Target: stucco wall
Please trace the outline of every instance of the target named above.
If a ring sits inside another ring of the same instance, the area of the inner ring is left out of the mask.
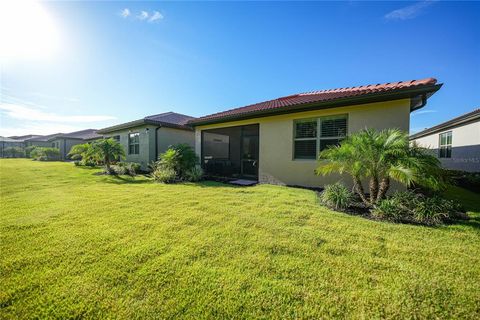
[[[188,143],[194,146],[194,133],[191,131],[181,130],[164,127],[162,127],[156,130],[158,127],[151,125],[143,125],[137,127],[111,132],[105,135],[105,137],[112,137],[117,135],[120,136],[120,143],[124,148],[126,155],[125,161],[130,162],[135,162],[141,164],[143,170],[148,170],[148,165],[151,161],[156,161],[155,132],[158,136],[157,142],[158,146],[158,154],[159,154],[165,151],[169,145],[180,143]],[[128,154],[128,137],[129,133],[136,133],[137,131],[140,134],[139,139],[140,141],[139,154]]]
[[[410,106],[409,98],[394,101],[312,111],[267,117],[248,120],[209,125],[196,127],[195,136],[195,144],[196,152],[200,157],[201,147],[201,130],[259,123],[259,181],[263,183],[269,183],[289,185],[312,186],[320,186],[342,180],[349,186],[350,178],[333,175],[324,177],[315,175],[314,171],[320,164],[315,160],[293,160],[293,131],[294,120],[316,117],[343,114],[348,114],[348,133],[354,132],[366,128],[382,129],[387,128],[398,128],[404,131],[409,132]]]
[[[158,154],[165,152],[170,145],[179,144],[187,144],[194,148],[195,144],[195,136],[193,131],[181,130],[170,128],[165,127],[161,127],[158,131],[158,137],[157,141],[158,145]]]
[[[450,169],[461,170],[473,172],[480,172],[480,121],[470,123],[452,128],[413,140],[420,145],[432,149],[438,157],[439,139],[440,134],[446,132],[452,131],[452,158],[441,158],[439,159],[444,167]]]

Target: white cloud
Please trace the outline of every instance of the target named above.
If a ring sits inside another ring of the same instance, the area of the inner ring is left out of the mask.
[[[19,126],[0,126],[0,136],[19,136],[31,134],[46,135],[57,133],[67,133],[86,129],[86,127],[80,126],[69,125],[56,123],[24,123]]]
[[[124,18],[126,18],[130,16],[131,14],[130,10],[128,8],[124,8],[121,12],[120,15]]]
[[[433,4],[436,0],[426,0],[424,1],[418,2],[412,5],[407,6],[390,12],[385,15],[384,18],[391,21],[398,20],[405,20],[412,19],[416,17],[426,8]]]
[[[143,20],[148,19],[149,15],[150,14],[146,11],[141,11],[139,15],[137,17],[138,19]]]
[[[154,22],[158,20],[161,20],[165,17],[158,11],[154,11],[152,15],[149,20],[150,22]]]
[[[422,114],[434,113],[438,111],[436,110],[418,110],[420,111],[416,111],[411,114],[411,116],[414,116]]]
[[[95,122],[111,120],[116,118],[112,116],[100,115],[61,115],[54,113],[46,112],[37,108],[19,104],[7,103],[0,103],[0,112],[5,115],[13,119],[40,122],[78,123]]]

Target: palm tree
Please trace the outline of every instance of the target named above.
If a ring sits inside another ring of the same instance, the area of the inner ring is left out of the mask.
[[[73,145],[68,154],[69,157],[74,160],[86,159],[91,148],[91,144],[87,143],[83,144]]]
[[[104,139],[97,140],[92,143],[92,146],[90,155],[102,160],[105,165],[107,174],[111,172],[110,166],[112,161],[116,159],[121,159],[125,157],[125,152],[122,146],[117,141],[112,138]]]
[[[384,198],[390,186],[391,179],[408,186],[416,184],[436,189],[442,187],[443,183],[439,161],[431,153],[415,144],[409,145],[408,134],[396,129],[387,129],[379,132],[373,129],[365,129],[349,136],[338,146],[331,147],[321,152],[319,159],[328,161],[319,166],[316,170],[317,174],[326,175],[333,172],[346,173],[352,177],[355,191],[367,206],[373,206],[379,201]],[[369,179],[369,199],[365,193],[361,183],[361,179]]]

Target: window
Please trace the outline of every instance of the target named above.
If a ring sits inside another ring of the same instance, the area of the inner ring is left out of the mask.
[[[112,137],[112,138],[118,142],[120,141],[120,135],[116,135]]]
[[[439,157],[442,158],[451,158],[452,150],[452,133],[450,130],[449,132],[441,133],[439,136]]]
[[[294,159],[317,159],[319,151],[321,151],[332,145],[338,145],[342,139],[344,139],[347,133],[347,115],[335,116],[323,117],[315,119],[308,119],[295,121],[294,126]]]
[[[52,142],[52,148],[55,148],[55,144],[56,143]]]
[[[129,136],[129,152],[127,153],[132,154],[139,154],[139,134],[138,132],[136,133],[130,133]]]

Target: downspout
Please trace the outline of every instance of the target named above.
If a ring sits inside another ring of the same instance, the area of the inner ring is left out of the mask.
[[[158,161],[158,130],[162,127],[160,126],[159,126],[155,128],[155,140],[154,138],[155,142],[155,162]]]

